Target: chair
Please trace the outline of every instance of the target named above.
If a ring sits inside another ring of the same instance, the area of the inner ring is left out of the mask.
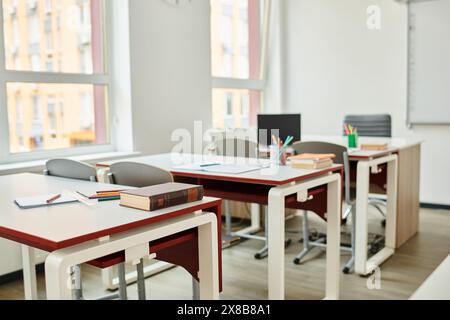
[[[344,120],[344,124],[351,125],[358,129],[358,135],[362,137],[381,137],[392,138],[392,120],[390,115],[384,114],[386,115],[350,115],[346,116]]]
[[[45,175],[78,180],[97,182],[97,173],[95,167],[88,164],[68,159],[54,159],[47,161],[46,166],[43,172]],[[81,266],[79,265],[73,267],[72,271],[75,279],[75,299],[79,300],[83,299],[81,272]],[[126,293],[125,271],[124,262],[118,265],[119,273],[119,298],[122,300],[127,300]],[[117,297],[115,296],[101,298],[103,299]],[[95,266],[95,262],[89,263]]]
[[[347,115],[344,120],[344,124],[351,125],[358,129],[358,135],[362,137],[377,137],[392,138],[392,119],[390,115],[386,114],[381,114],[379,115]],[[382,200],[375,198],[371,197],[369,200],[369,204],[377,210],[385,219],[386,217],[386,213],[379,207],[381,206],[386,207],[386,202]],[[385,224],[385,220],[383,222],[383,227]]]
[[[162,169],[152,166],[144,164],[132,162],[118,162],[110,166],[110,171],[108,174],[109,181],[113,184],[122,185],[139,188],[152,186],[162,184],[169,183],[174,181],[172,174]],[[145,301],[145,284],[144,265],[144,261],[142,258],[140,262],[136,267],[137,269],[137,285],[140,299]],[[193,285],[194,291],[194,296],[198,295],[198,285],[194,279]]]
[[[220,156],[236,157],[243,158],[253,158],[255,159],[259,157],[259,148],[257,143],[252,141],[236,138],[234,139],[226,139],[220,140],[215,142],[216,148],[216,154]],[[252,236],[248,238],[264,241],[266,242],[265,246],[255,254],[255,259],[262,259],[266,257],[268,253],[267,232],[267,208],[264,208],[265,220],[266,225],[265,230],[265,237]],[[231,213],[229,209],[229,202],[225,200],[225,211],[224,209],[226,221],[225,223],[226,233],[227,236],[232,236],[231,217]],[[291,243],[291,240],[286,240],[286,247]]]
[[[159,168],[144,164],[129,162],[119,162],[110,166],[110,172],[108,175],[111,183],[139,188],[162,184],[172,182],[174,181],[173,177],[171,173]]]
[[[344,200],[347,208],[343,216],[347,216],[350,212],[352,216],[351,248],[343,247],[340,249],[347,252],[352,251],[352,257],[345,266],[344,272],[348,273],[354,264],[355,246],[355,218],[356,214],[355,207],[355,197],[351,194],[350,183],[350,168],[347,148],[340,145],[322,142],[299,142],[292,145],[292,147],[296,154],[312,153],[335,154],[337,158],[333,159],[336,164],[342,164],[344,167]],[[326,236],[320,236],[316,241],[312,242],[310,238],[309,221],[308,212],[304,210],[303,223],[303,242],[304,248],[302,252],[294,258],[294,263],[298,265],[311,250],[316,247],[325,247]]]
[[[216,150],[217,155],[224,156],[232,157],[249,158],[258,158],[258,143],[248,140],[239,139],[235,139],[225,139],[215,142]]]
[[[53,159],[46,162],[46,168],[43,173],[46,175],[65,178],[69,179],[82,180],[86,181],[97,182],[97,173],[95,167],[92,166],[85,163],[80,162],[68,159]]]

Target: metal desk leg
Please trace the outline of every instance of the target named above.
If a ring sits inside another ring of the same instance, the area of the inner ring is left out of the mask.
[[[395,252],[396,232],[397,185],[398,158],[396,154],[381,158],[358,162],[357,175],[356,230],[355,263],[355,273],[362,275],[368,275],[374,271]],[[388,164],[387,179],[387,186],[386,241],[385,248],[368,260],[368,204],[370,177],[370,170],[377,167],[382,164]]]
[[[36,280],[35,257],[35,250],[32,248],[25,245],[21,245],[22,255],[23,273],[25,297],[26,300],[37,300],[37,284]]]

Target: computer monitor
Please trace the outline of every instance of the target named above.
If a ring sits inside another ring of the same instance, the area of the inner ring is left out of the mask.
[[[272,144],[272,135],[277,135],[276,132],[279,132],[279,138],[285,142],[288,136],[294,136],[293,142],[301,141],[301,114],[280,114],[276,115],[264,114],[259,114],[258,117],[258,141],[260,145],[264,146],[268,146]]]

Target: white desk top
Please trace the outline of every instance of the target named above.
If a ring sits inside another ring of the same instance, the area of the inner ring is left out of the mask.
[[[0,176],[0,188],[2,192],[0,200],[0,236],[41,249],[50,251],[113,234],[155,222],[162,216],[173,212],[184,211],[193,207],[212,207],[219,199],[206,198],[202,201],[191,204],[179,206],[153,212],[145,212],[119,206],[119,201],[101,202],[92,207],[79,203],[65,204],[26,210],[20,209],[14,202],[15,198],[60,193],[64,190],[77,191],[92,194],[100,190],[115,190],[124,188],[116,185],[102,184],[30,174],[17,174],[19,175]]]
[[[171,172],[175,175],[189,177],[228,181],[277,186],[304,180],[322,175],[335,171],[339,171],[342,167],[341,165],[336,165],[330,168],[319,170],[306,170],[294,169],[289,166],[280,166],[265,168],[255,171],[239,174],[224,174],[208,172],[184,170],[176,169],[176,167],[192,163],[211,162],[216,162],[228,164],[263,165],[267,165],[271,162],[265,160],[225,157],[196,155],[188,154],[181,155],[175,154],[166,154],[133,158],[121,160],[119,162],[124,162],[128,161],[146,164],[158,167]],[[107,167],[118,161],[112,161],[97,163],[101,167]]]
[[[380,144],[387,143],[389,147],[387,150],[379,151],[362,150],[358,149],[350,150],[349,153],[350,159],[359,159],[378,158],[390,154],[415,146],[419,145],[423,143],[423,141],[403,138],[388,138],[366,137],[358,137],[358,144]],[[302,141],[320,141],[332,143],[340,145],[347,146],[348,142],[347,138],[343,136],[333,136],[311,135],[305,135],[302,137]]]
[[[450,300],[450,255],[447,258],[412,296],[410,300]]]
[[[419,145],[423,143],[423,141],[406,138],[393,138],[371,137],[359,137],[358,140],[359,144],[368,144],[387,143],[390,148],[399,150],[406,149],[413,146]],[[302,137],[302,141],[320,141],[333,143],[342,145],[347,146],[348,142],[347,138],[343,136],[338,136],[316,135],[305,135]]]

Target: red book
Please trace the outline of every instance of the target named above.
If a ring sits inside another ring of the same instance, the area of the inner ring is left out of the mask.
[[[166,208],[202,200],[204,196],[204,188],[201,186],[177,183],[169,183],[160,185],[125,191],[120,193],[121,200],[120,205],[146,211],[157,211]]]

